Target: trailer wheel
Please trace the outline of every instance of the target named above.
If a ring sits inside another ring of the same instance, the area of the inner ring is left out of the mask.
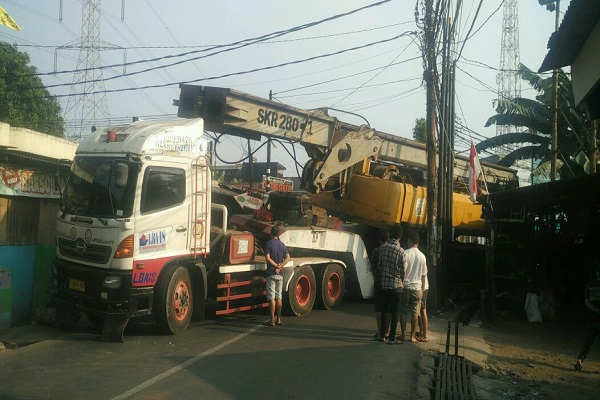
[[[191,280],[187,269],[180,266],[170,266],[161,275],[155,287],[155,300],[154,305],[156,322],[159,329],[163,332],[169,334],[177,334],[185,330],[189,323],[193,313],[193,298]]]
[[[288,291],[286,296],[284,296],[286,308],[289,314],[299,316],[307,314],[312,310],[315,301],[316,293],[316,282],[315,275],[311,267],[305,265],[296,269],[289,283]]]
[[[337,264],[330,264],[319,274],[320,290],[320,296],[318,299],[318,303],[321,308],[328,310],[335,308],[341,304],[344,296],[345,286],[345,273],[341,266]]]

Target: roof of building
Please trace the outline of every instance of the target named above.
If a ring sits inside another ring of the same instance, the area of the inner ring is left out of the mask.
[[[592,204],[599,204],[600,200],[600,174],[591,174],[585,176],[537,184],[531,186],[495,192],[482,197],[481,201],[485,208],[491,208],[496,212],[500,212],[516,208],[520,208],[524,207],[529,210],[549,209],[563,206],[576,207]]]
[[[27,167],[54,165],[69,166],[75,154],[75,152],[78,144],[64,139],[23,128],[12,127],[5,123],[0,123],[0,161],[4,163],[20,166]]]
[[[572,0],[566,12],[562,22],[557,32],[552,33],[547,46],[549,50],[538,72],[543,72],[571,65],[579,53],[589,36],[591,32],[600,18],[600,1],[594,0]]]

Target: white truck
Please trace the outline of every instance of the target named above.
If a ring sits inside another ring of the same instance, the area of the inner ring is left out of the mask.
[[[57,255],[53,265],[54,281],[49,293],[59,316],[66,318],[86,313],[92,322],[103,326],[104,338],[123,341],[122,332],[130,317],[153,315],[162,331],[176,335],[187,327],[192,316],[202,319],[208,298],[217,301],[217,315],[267,306],[264,287],[265,260],[260,250],[273,224],[248,216],[228,216],[225,206],[211,202],[212,183],[204,130],[258,140],[263,136],[302,144],[310,158],[303,170],[303,186],[310,195],[273,192],[268,199],[276,222],[293,215],[283,227],[281,237],[290,250],[292,261],[285,267],[284,304],[288,312],[298,315],[309,313],[315,303],[327,309],[339,305],[346,289],[361,298],[371,298],[374,284],[362,235],[300,222],[311,204],[336,216],[374,230],[399,224],[424,229],[426,222],[426,186],[422,176],[426,166],[426,145],[366,127],[341,122],[322,110],[303,110],[231,89],[183,84],[177,104],[179,120],[164,122],[141,122],[95,131],[84,139],[76,151],[57,223]],[[485,227],[480,204],[473,204],[459,183],[453,197],[453,229],[457,232],[481,232]],[[485,184],[493,191],[514,185],[518,178],[514,170],[483,162]],[[456,156],[453,173],[457,182],[468,181],[468,158]]]
[[[85,313],[93,323],[103,327],[103,338],[123,342],[123,331],[130,317],[153,315],[162,332],[176,334],[186,329],[192,317],[203,318],[208,297],[218,302],[216,313],[223,314],[267,306],[264,283],[266,263],[260,249],[269,236],[271,224],[246,215],[228,216],[225,206],[211,203],[211,172],[206,153],[207,145],[202,118],[161,122],[139,122],[95,131],[83,140],[77,150],[62,199],[63,205],[57,219],[57,254],[53,264],[53,285],[49,292],[59,318],[72,318]],[[311,311],[315,302],[327,310],[339,305],[346,289],[363,298],[371,297],[374,286],[365,245],[358,234],[310,226],[282,226],[281,238],[290,250],[293,259],[285,266],[284,305],[291,314],[302,315]],[[210,227],[213,212],[221,222],[220,227]]]

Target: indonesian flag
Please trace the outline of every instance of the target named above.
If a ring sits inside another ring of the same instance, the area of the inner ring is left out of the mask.
[[[477,179],[481,171],[481,167],[478,159],[476,149],[472,142],[471,144],[470,152],[469,175],[469,185],[470,197],[473,202],[476,202],[476,198],[478,190],[477,185]]]

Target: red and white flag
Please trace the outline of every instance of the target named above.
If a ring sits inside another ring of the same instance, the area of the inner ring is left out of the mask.
[[[470,197],[473,202],[476,202],[476,198],[478,190],[477,183],[477,179],[481,171],[481,167],[477,156],[477,152],[472,142],[471,144],[470,152],[469,175],[469,185]]]

